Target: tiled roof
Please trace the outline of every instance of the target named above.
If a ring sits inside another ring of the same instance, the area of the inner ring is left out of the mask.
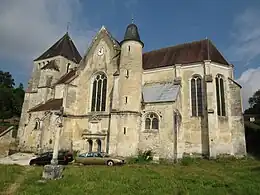
[[[48,100],[45,104],[40,104],[36,106],[29,110],[29,112],[47,111],[50,110],[59,110],[62,105],[63,99],[52,99]]]
[[[205,60],[209,60],[225,65],[229,65],[229,64],[218,50],[210,40],[206,39],[205,40],[195,41],[196,42],[187,43],[161,49],[148,52],[143,54],[143,68],[144,70],[148,69],[159,68],[169,66],[171,66],[175,64],[187,64],[197,62],[201,62]]]
[[[175,85],[172,83],[151,83],[149,84],[145,84],[143,87],[143,101],[146,103],[163,102],[172,101],[176,101],[176,100],[180,87],[179,85]]]
[[[72,70],[66,74],[61,77],[55,84],[55,85],[60,84],[66,83],[69,79],[76,75],[76,73],[77,69],[74,69]]]
[[[82,58],[72,40],[68,34],[69,33],[67,33],[60,39],[52,46],[45,52],[39,57],[33,61],[41,60],[57,56],[61,55],[62,56],[78,64]]]
[[[52,69],[58,71],[59,71],[59,68],[55,61],[56,60],[51,60],[51,61],[41,68],[41,69],[45,70],[46,69]]]

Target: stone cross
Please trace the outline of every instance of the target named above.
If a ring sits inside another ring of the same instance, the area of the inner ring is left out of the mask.
[[[64,109],[65,108],[61,107],[59,112],[57,112],[54,114],[58,116],[56,120],[57,130],[56,129],[55,141],[53,151],[53,156],[50,165],[45,165],[43,171],[42,178],[46,180],[47,179],[61,179],[63,175],[62,174],[64,167],[63,165],[58,165],[58,158],[59,144],[60,136],[62,129],[63,125]]]
[[[58,158],[59,144],[61,131],[63,126],[63,121],[64,109],[62,106],[59,111],[60,112],[54,113],[58,116],[56,120],[56,124],[57,128],[55,136],[55,141],[53,151],[53,156],[51,162],[51,164],[56,165],[58,164]]]

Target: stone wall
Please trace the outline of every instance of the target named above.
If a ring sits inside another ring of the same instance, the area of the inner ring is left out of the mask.
[[[175,106],[173,102],[168,102],[170,103],[162,103],[146,104],[145,106],[144,113],[142,117],[142,125],[140,131],[140,138],[139,149],[144,151],[145,150],[152,150],[155,154],[160,156],[162,158],[171,158],[173,157],[174,149],[174,141],[175,143],[174,134],[173,114],[174,112]],[[159,120],[159,129],[157,130],[146,130],[145,127],[145,122],[146,116],[151,113],[155,113]]]
[[[242,111],[241,89],[241,88],[237,83],[230,79],[228,80],[230,91],[230,96],[231,98],[229,100],[231,113],[230,120],[231,137],[231,141],[233,148],[233,154],[236,155],[241,156],[246,155],[246,148],[245,133],[243,116]]]

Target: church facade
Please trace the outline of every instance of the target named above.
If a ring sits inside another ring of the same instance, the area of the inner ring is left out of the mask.
[[[246,150],[241,96],[240,91],[241,87],[234,79],[234,66],[228,63],[211,41],[207,39],[160,49],[144,53],[143,49],[144,45],[140,38],[137,26],[133,23],[127,26],[123,42],[119,42],[102,26],[82,59],[70,37],[67,33],[43,54],[35,60],[32,74],[25,96],[18,133],[19,146],[22,150],[37,151],[51,150],[54,145],[57,128],[61,128],[60,148],[81,151],[96,151],[123,156],[137,155],[138,151],[152,150],[154,154],[162,158],[174,159],[181,158],[185,155],[207,155],[213,157],[223,154],[242,156],[246,154]],[[62,108],[62,117],[57,116],[57,112]],[[60,120],[63,125],[58,125]]]

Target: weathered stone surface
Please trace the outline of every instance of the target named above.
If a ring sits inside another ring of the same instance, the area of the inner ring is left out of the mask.
[[[56,117],[52,115],[44,116],[44,112],[35,112],[30,115],[26,112],[34,106],[43,102],[50,98],[63,98],[63,104],[67,116],[64,120],[64,126],[61,134],[60,149],[71,148],[78,151],[94,151],[98,150],[124,156],[137,155],[138,150],[151,150],[161,158],[182,158],[184,153],[193,154],[204,154],[213,157],[223,153],[234,155],[245,154],[245,144],[244,127],[242,116],[240,89],[238,85],[232,81],[233,67],[219,64],[208,60],[204,62],[196,62],[184,65],[178,64],[162,68],[145,70],[142,69],[142,46],[137,42],[127,41],[122,47],[110,36],[106,29],[102,28],[98,33],[80,64],[76,77],[67,85],[60,85],[50,89],[38,88],[38,86],[46,82],[46,76],[53,76],[52,82],[56,81],[66,73],[66,65],[71,62],[59,56],[47,60],[56,59],[60,72],[40,71],[40,67],[47,61],[36,61],[30,85],[31,93],[26,93],[19,130],[20,147],[26,150],[36,151],[41,149],[46,150],[53,148],[56,128],[55,124]],[[143,103],[142,91],[143,85],[147,83],[162,83],[165,82],[174,82],[181,85],[176,101],[155,103]],[[106,96],[100,96],[96,98],[106,98],[105,104],[105,111],[91,111],[94,77],[101,72],[107,76]],[[191,87],[191,80],[195,75],[202,78],[203,104],[203,116],[192,116]],[[222,74],[224,82],[224,95],[226,116],[218,116],[215,77]],[[146,129],[145,124],[147,113],[154,113],[158,119],[158,129]],[[34,130],[36,119],[41,119],[41,129]],[[179,119],[175,121],[175,112],[179,112]],[[118,49],[122,50],[118,58]]]
[[[240,88],[237,84],[232,81],[229,80],[230,97],[232,98],[232,104],[230,106],[231,112],[231,116],[237,116],[241,115],[242,106],[241,101],[241,92]]]
[[[49,164],[51,165],[45,165],[43,171],[42,178],[45,179],[50,180],[61,179],[63,177],[63,173],[62,175],[64,168],[64,166],[60,165],[55,165]]]

